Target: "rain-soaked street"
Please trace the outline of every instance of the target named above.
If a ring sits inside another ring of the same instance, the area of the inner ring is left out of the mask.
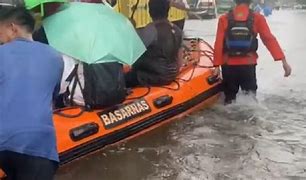
[[[258,97],[259,103],[257,104],[247,97],[240,96],[236,105],[225,107],[220,103],[210,108],[196,112],[186,118],[178,120],[131,140],[105,149],[99,152],[65,166],[59,171],[56,180],[157,180],[161,179],[174,180],[221,180],[225,179],[262,180],[279,180],[286,179],[293,180],[306,179],[306,49],[306,11],[275,11],[272,16],[267,18],[272,30],[278,39],[286,54],[288,62],[292,65],[293,73],[291,77],[284,78],[281,62],[274,62],[268,51],[261,45],[259,52],[260,59],[257,71],[259,84]],[[200,36],[211,43],[214,41],[214,37],[216,25],[216,20],[207,20],[203,21],[188,21],[185,28],[187,36]]]

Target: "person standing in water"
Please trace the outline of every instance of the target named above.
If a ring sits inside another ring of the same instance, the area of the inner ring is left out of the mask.
[[[52,98],[57,95],[63,70],[63,62],[60,54],[50,47],[41,43],[33,41],[32,36],[34,29],[35,21],[31,14],[24,8],[2,7],[0,13],[0,42],[4,43],[0,48],[0,148],[0,167],[7,174],[7,179],[20,180],[52,180],[57,169],[59,160],[56,143],[55,131],[52,119]]]
[[[225,98],[225,104],[231,104],[235,99],[240,87],[244,93],[249,94],[256,95],[257,87],[256,72],[256,68],[258,56],[257,52],[258,44],[257,35],[259,34],[264,44],[270,52],[275,61],[282,61],[284,72],[285,72],[284,76],[287,77],[291,74],[291,67],[287,62],[284,54],[277,40],[271,32],[267,23],[264,17],[258,13],[254,13],[249,7],[252,0],[235,0],[237,5],[232,11],[220,17],[218,24],[217,32],[214,49],[214,65],[216,69],[214,73],[216,75],[220,73],[220,68],[222,69],[223,83]]]

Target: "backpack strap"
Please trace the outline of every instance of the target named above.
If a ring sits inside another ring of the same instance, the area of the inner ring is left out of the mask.
[[[79,64],[75,64],[75,66],[72,71],[66,79],[65,81],[69,82],[69,86],[70,84],[77,73],[78,67]]]
[[[247,26],[252,33],[254,34],[253,30],[254,20],[254,11],[251,9],[249,9],[249,14],[247,20]]]
[[[74,68],[70,74],[67,78],[66,81],[69,82],[68,89],[72,82],[72,88],[70,93],[68,93],[68,97],[70,98],[67,98],[69,105],[72,106],[74,105],[73,99],[77,85],[78,85],[81,91],[83,98],[84,96],[84,90],[82,86],[78,76],[78,72],[79,64],[76,64]]]
[[[228,30],[230,30],[234,25],[235,27],[235,22],[234,13],[232,9],[228,12]]]
[[[69,100],[69,104],[71,107],[74,103],[73,102],[73,98],[75,91],[77,83],[78,75],[77,73],[79,64],[76,64],[73,70],[67,78],[66,81],[70,82],[69,83],[68,88],[69,90],[69,87],[73,80],[73,83],[72,88],[70,93],[68,93],[68,98],[69,96],[70,94],[70,98],[67,99]]]

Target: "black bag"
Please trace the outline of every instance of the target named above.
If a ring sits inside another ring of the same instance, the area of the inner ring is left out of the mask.
[[[228,27],[224,45],[224,51],[230,56],[244,56],[248,53],[257,51],[258,47],[258,41],[254,32],[253,31],[254,18],[254,14],[252,10],[249,10],[249,15],[246,21],[235,21],[233,11],[230,11],[228,15]]]
[[[122,65],[116,62],[110,62],[112,63],[88,64],[83,63],[84,75],[85,84],[84,91],[84,98],[85,104],[90,106],[92,108],[99,108],[116,105],[124,101],[127,94],[126,92],[124,76],[123,69]]]
[[[127,94],[126,91],[123,69],[122,65],[116,62],[110,62],[112,63],[89,64],[83,63],[84,83],[84,87],[82,87],[77,75],[77,70],[78,66],[77,64],[75,68],[71,75],[75,78],[72,89],[70,93],[70,104],[73,105],[73,97],[76,86],[79,85],[81,89],[83,96],[86,108],[91,109],[101,108],[106,107],[112,106],[123,102]]]

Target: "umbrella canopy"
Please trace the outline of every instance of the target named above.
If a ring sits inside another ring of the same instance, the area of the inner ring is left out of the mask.
[[[44,16],[44,4],[49,3],[62,3],[69,2],[69,0],[24,0],[24,3],[26,8],[31,10],[32,9],[36,8],[36,7],[40,6],[40,10],[41,16]]]
[[[146,50],[146,49],[129,20],[122,15],[105,5],[88,3],[80,3],[77,2],[68,4],[59,12],[47,18],[42,22],[50,45],[59,51],[70,56],[90,64],[95,63],[112,62],[116,61],[130,65],[134,63]]]

